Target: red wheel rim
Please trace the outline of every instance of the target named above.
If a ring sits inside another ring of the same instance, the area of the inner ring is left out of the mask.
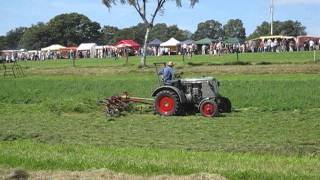
[[[215,104],[213,104],[209,102],[205,102],[207,103],[203,104],[202,109],[203,115],[206,117],[212,117],[214,114],[216,109],[214,105]]]
[[[175,102],[173,98],[172,97],[164,96],[165,97],[161,97],[159,100],[158,106],[159,108],[159,112],[162,114],[166,115],[174,110],[175,104]]]

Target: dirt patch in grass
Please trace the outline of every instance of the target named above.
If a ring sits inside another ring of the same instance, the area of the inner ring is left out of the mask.
[[[27,74],[34,75],[58,75],[99,75],[114,74],[118,74],[126,72],[128,72],[130,69],[126,67],[103,67],[95,68],[97,67],[91,68],[79,68],[68,67],[64,68],[60,68],[44,69],[29,69],[27,72]]]
[[[163,175],[157,176],[148,176],[150,177],[139,176],[117,173],[104,169],[97,170],[79,171],[30,171],[28,172],[24,170],[6,170],[0,169],[0,179],[22,179],[20,180],[29,179],[33,179],[37,180],[44,179],[62,179],[66,180],[83,179],[115,179],[120,180],[118,179],[125,180],[164,180],[224,180],[228,179],[219,175],[213,174],[209,174],[203,173],[184,176]]]

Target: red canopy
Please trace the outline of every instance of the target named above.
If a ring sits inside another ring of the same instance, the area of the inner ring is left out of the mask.
[[[140,45],[136,42],[133,40],[130,39],[126,40],[122,40],[115,44],[116,47],[119,48],[127,47],[135,49],[139,49],[140,47]]]

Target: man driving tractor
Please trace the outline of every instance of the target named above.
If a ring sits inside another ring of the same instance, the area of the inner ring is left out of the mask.
[[[166,67],[162,69],[159,73],[159,75],[162,75],[163,81],[165,83],[171,83],[169,82],[173,79],[174,73],[173,65],[174,67],[174,65],[172,61],[169,61],[166,66]]]

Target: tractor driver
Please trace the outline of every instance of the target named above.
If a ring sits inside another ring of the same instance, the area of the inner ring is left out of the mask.
[[[174,65],[172,61],[169,61],[166,66],[166,67],[162,69],[159,73],[159,75],[162,75],[163,77],[164,84],[165,83],[170,83],[170,81],[172,81],[174,75],[174,71],[173,67]]]

